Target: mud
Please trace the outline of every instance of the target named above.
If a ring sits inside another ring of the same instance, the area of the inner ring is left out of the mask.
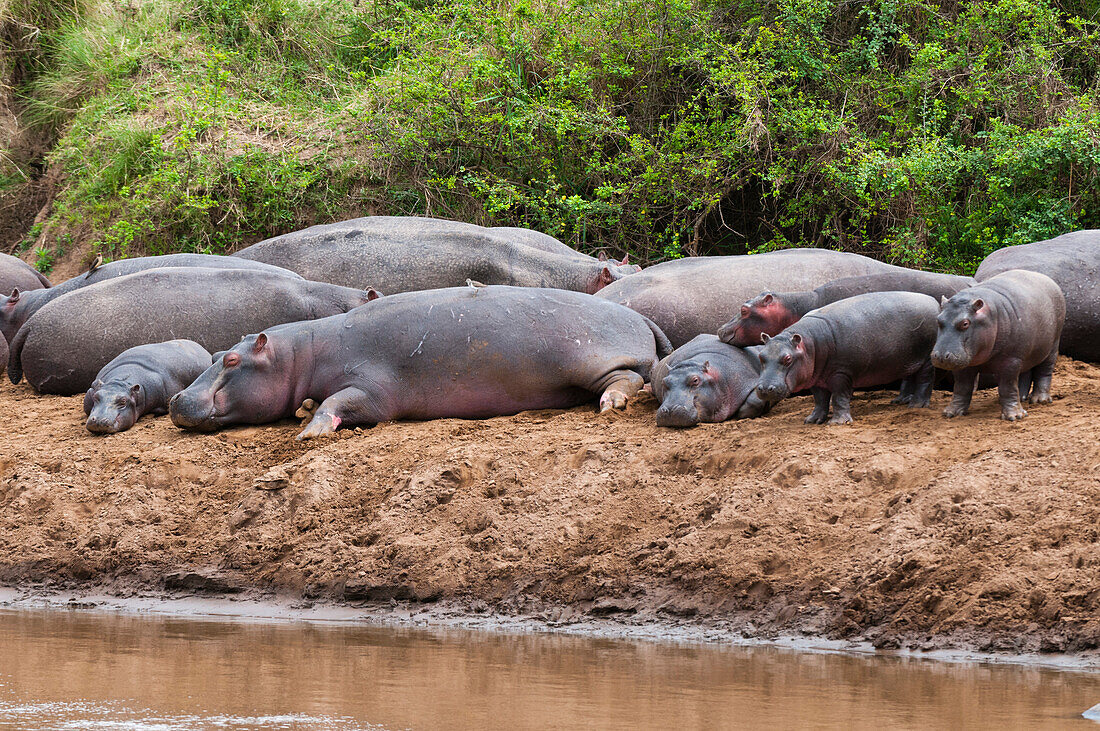
[[[673,430],[654,426],[655,400],[644,395],[623,414],[598,415],[593,408],[535,412],[487,420],[390,423],[310,443],[296,443],[294,422],[201,435],[179,432],[166,418],[144,419],[128,433],[98,438],[84,431],[80,397],[37,397],[25,386],[0,386],[0,584],[19,588],[22,597],[83,590],[121,597],[213,596],[274,599],[296,605],[382,606],[414,616],[434,606],[473,616],[523,616],[554,626],[582,625],[598,620],[641,626],[721,627],[750,637],[802,636],[913,650],[944,649],[1093,656],[1100,640],[1100,553],[1096,549],[1100,495],[1100,367],[1063,359],[1055,372],[1055,404],[1036,408],[1018,425],[999,421],[995,392],[979,392],[970,416],[948,421],[938,415],[950,396],[937,391],[931,412],[891,406],[888,394],[860,394],[853,400],[853,427],[803,426],[811,399],[789,399],[764,419]]]

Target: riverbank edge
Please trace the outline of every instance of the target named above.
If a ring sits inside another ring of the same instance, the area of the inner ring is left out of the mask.
[[[1006,653],[975,650],[970,642],[944,636],[936,637],[940,649],[878,649],[867,639],[834,640],[809,633],[782,633],[750,634],[744,622],[714,617],[685,621],[648,617],[618,618],[595,617],[559,622],[546,619],[547,614],[568,608],[548,608],[536,614],[510,614],[490,609],[479,611],[466,602],[445,601],[429,604],[398,602],[344,603],[287,599],[256,591],[237,596],[205,596],[184,592],[152,592],[124,597],[96,589],[43,589],[0,585],[0,611],[83,611],[137,615],[145,614],[198,621],[300,622],[330,624],[360,624],[416,631],[462,631],[513,634],[556,634],[620,641],[710,645],[734,648],[771,648],[799,652],[910,659],[955,663],[1007,664],[1079,672],[1100,672],[1100,652],[1064,653]]]

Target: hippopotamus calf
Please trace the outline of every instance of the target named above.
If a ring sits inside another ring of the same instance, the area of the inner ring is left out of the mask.
[[[953,399],[943,413],[948,418],[967,413],[979,374],[990,374],[997,379],[1002,420],[1015,421],[1027,416],[1020,399],[1023,395],[1031,403],[1051,403],[1050,387],[1066,313],[1065,297],[1057,284],[1045,275],[1025,270],[1011,270],[990,278],[943,301],[938,318],[939,333],[931,355],[934,366],[954,372]]]
[[[146,413],[167,414],[169,399],[190,384],[212,364],[211,354],[200,345],[190,340],[173,340],[167,342],[143,345],[126,350],[104,367],[98,374],[84,398],[84,411],[87,416],[86,426],[89,431],[99,434],[126,431]]]
[[[660,356],[672,351],[667,339],[651,321],[626,308],[582,293],[549,289],[487,286],[430,290],[387,296],[342,315],[270,328],[235,345],[169,404],[171,419],[181,428],[209,430],[236,423],[263,423],[290,417],[308,398],[320,403],[299,439],[319,436],[345,425],[368,425],[395,419],[476,418],[513,414],[526,409],[565,408],[586,402],[598,393],[601,410],[623,407],[642,385]]]
[[[799,321],[774,337],[763,336],[765,343],[759,354],[762,367],[756,393],[763,400],[772,404],[800,390],[811,389],[816,405],[805,423],[851,424],[850,401],[854,388],[884,385],[898,380],[913,379],[902,399],[912,407],[927,407],[930,403],[933,369],[929,355],[936,338],[937,302],[927,295],[907,292],[877,292],[844,299],[808,313]]]
[[[701,423],[717,423],[732,418],[751,418],[763,414],[771,406],[756,395],[755,389],[760,373],[759,346],[743,349],[725,344],[713,335],[701,334],[659,362],[652,375],[651,389],[661,403],[656,415],[657,426],[686,427]]]
[[[943,296],[950,297],[965,288],[975,284],[975,280],[969,277],[905,269],[895,270],[884,273],[840,278],[826,283],[811,291],[795,292],[763,292],[741,305],[739,314],[719,328],[717,337],[725,343],[742,347],[760,344],[762,334],[773,336],[795,323],[810,311],[840,300],[866,293],[892,291],[918,292],[938,299]]]

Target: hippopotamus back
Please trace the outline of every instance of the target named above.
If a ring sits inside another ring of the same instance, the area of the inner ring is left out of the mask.
[[[1100,362],[1100,230],[1082,230],[1047,240],[1001,249],[990,254],[978,268],[974,278],[980,283],[1009,270],[1018,269],[1033,271],[1046,275],[1059,285],[1065,297],[1066,312],[1064,328],[1061,333],[1060,352],[1075,358]]]
[[[5,254],[0,254],[0,295],[7,296],[13,289],[28,290],[34,290],[51,287],[49,280],[19,258]]]
[[[791,249],[771,253],[739,256],[693,257],[665,262],[645,269],[636,275],[614,282],[599,292],[597,296],[629,307],[654,320],[677,348],[702,333],[715,333],[746,300],[767,289],[783,291],[810,290],[836,278],[886,272],[903,269],[856,254],[820,249]]]
[[[486,228],[472,224],[429,218],[375,216],[316,226],[263,241],[237,252],[234,256],[284,267],[312,280],[352,287],[373,287],[388,294],[460,286],[471,280],[481,283],[533,287],[549,287],[592,293],[618,278],[634,273],[638,268],[598,260],[575,251],[541,233],[509,228]]]

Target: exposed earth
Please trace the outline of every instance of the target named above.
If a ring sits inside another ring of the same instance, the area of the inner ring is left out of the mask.
[[[212,435],[182,433],[165,418],[145,418],[127,433],[100,438],[85,431],[80,397],[38,397],[26,386],[0,385],[0,584],[43,595],[73,588],[125,596],[233,595],[293,601],[463,606],[472,613],[536,616],[558,626],[598,616],[632,622],[719,623],[755,637],[793,634],[868,640],[878,647],[1094,654],[1100,643],[1100,367],[1063,358],[1055,373],[1053,406],[1037,406],[1017,425],[1000,421],[994,390],[978,392],[970,416],[949,420],[939,416],[950,395],[937,390],[931,411],[889,405],[889,394],[856,394],[852,427],[804,426],[811,398],[792,398],[762,419],[674,430],[654,426],[655,399],[644,393],[623,413],[598,415],[594,406],[485,420],[388,423],[306,443],[294,442],[297,423],[233,429]]]

